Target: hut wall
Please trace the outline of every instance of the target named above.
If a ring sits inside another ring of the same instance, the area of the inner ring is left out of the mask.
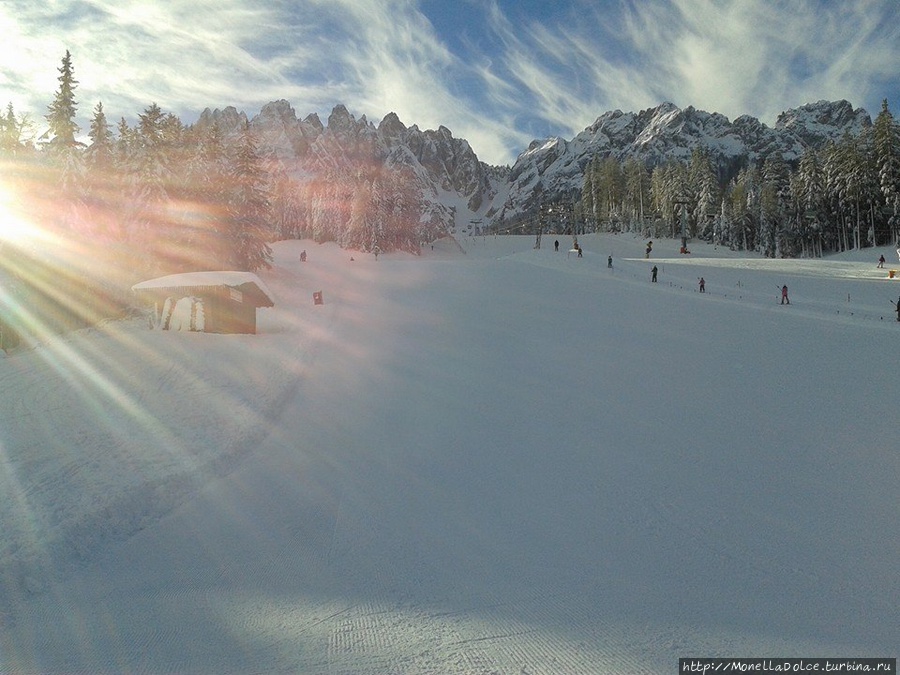
[[[204,296],[204,304],[207,332],[222,333],[233,333],[256,334],[256,307],[252,304],[244,301],[243,295],[227,288],[223,288]]]

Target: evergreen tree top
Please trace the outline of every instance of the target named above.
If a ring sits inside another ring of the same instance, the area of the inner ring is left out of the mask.
[[[53,101],[48,108],[49,112],[46,116],[49,126],[48,133],[51,137],[49,143],[50,147],[60,147],[69,148],[78,144],[75,138],[80,129],[75,120],[77,108],[74,91],[78,83],[74,78],[71,53],[67,50],[59,68],[60,76],[57,78],[60,84]]]

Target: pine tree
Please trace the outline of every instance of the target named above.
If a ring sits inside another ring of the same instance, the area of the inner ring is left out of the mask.
[[[171,172],[164,142],[163,129],[164,114],[156,103],[151,103],[139,117],[138,125],[133,136],[130,157],[132,162],[134,198],[139,208],[138,228],[151,228],[152,232],[148,233],[154,245],[161,245],[167,234],[163,227],[169,201],[168,188],[170,184]]]
[[[86,226],[91,232],[115,239],[120,236],[120,198],[123,188],[114,169],[115,142],[104,112],[102,103],[98,103],[94,110],[89,132],[90,144],[83,153],[85,177],[84,184],[84,201],[87,209]]]
[[[25,139],[24,135],[30,124],[27,116],[18,117],[14,111],[13,104],[9,102],[5,115],[0,115],[0,156],[11,157],[16,157],[28,151],[30,147],[30,141]]]
[[[836,147],[837,188],[840,215],[845,243],[848,234],[852,233],[852,247],[858,249],[862,247],[863,240],[862,235],[863,227],[869,220],[867,242],[874,240],[874,232],[870,222],[877,190],[869,135],[864,131],[858,138],[847,133]]]
[[[780,152],[774,151],[767,156],[763,165],[762,177],[763,181],[759,194],[760,204],[760,243],[766,257],[776,257],[784,240],[784,233],[787,217],[787,204],[790,192],[789,174],[787,166]]]
[[[860,163],[858,167],[858,179],[860,186],[860,191],[857,215],[858,221],[859,245],[862,246],[861,234],[864,227],[866,232],[865,245],[871,247],[876,246],[876,212],[880,212],[883,201],[883,196],[879,187],[878,175],[876,165],[872,131],[871,126],[862,129],[858,139],[858,149]]]
[[[340,242],[341,246],[366,251],[374,251],[386,242],[378,238],[371,229],[374,223],[373,215],[375,207],[372,195],[381,192],[383,188],[379,185],[377,179],[372,180],[361,172],[357,172],[353,181],[353,191],[350,203],[349,218],[346,231]],[[379,214],[380,219],[390,214]]]
[[[622,230],[621,220],[625,190],[625,178],[620,164],[614,157],[610,156],[601,162],[600,179],[601,197],[600,210],[609,223],[609,231],[618,231]]]
[[[888,241],[900,246],[900,130],[888,108],[888,103],[886,99],[882,101],[882,109],[877,117],[873,126],[874,161],[877,174],[878,186],[882,194],[886,209],[888,234],[884,237],[876,237],[876,245]]]
[[[207,126],[176,131],[176,124],[163,122],[163,138],[176,133],[182,138],[179,151],[175,157],[177,164],[170,191],[181,206],[178,210],[180,221],[176,235],[179,245],[192,252],[193,264],[204,269],[220,269],[227,256],[219,231],[228,218],[228,197],[229,187],[227,177],[230,169],[224,140],[217,123]]]
[[[55,188],[58,192],[53,196],[58,205],[53,218],[57,225],[65,229],[79,229],[84,218],[83,205],[85,194],[84,176],[85,170],[81,151],[83,144],[76,140],[76,135],[80,129],[75,122],[77,107],[74,94],[77,82],[74,78],[71,55],[67,50],[59,70],[59,88],[48,110],[46,117],[49,127],[43,138],[49,139],[44,142],[43,149],[46,154],[50,168],[55,174]]]
[[[297,200],[297,187],[294,181],[289,177],[281,166],[273,178],[271,195],[272,221],[275,232],[280,239],[296,239],[301,238],[302,232],[301,210]]]
[[[642,228],[650,207],[650,176],[645,164],[637,159],[628,158],[623,166],[624,180],[624,202],[625,216],[629,223],[629,229],[633,230]]]
[[[753,165],[740,172],[736,178],[730,196],[733,216],[731,237],[733,244],[740,250],[757,250],[759,237],[759,229],[760,209],[759,205],[761,180],[758,169]]]
[[[796,228],[800,241],[800,255],[807,257],[821,257],[823,250],[823,222],[826,218],[824,177],[817,154],[813,149],[807,149],[801,157],[798,168],[791,181],[791,196],[794,207],[794,217],[796,221]]]
[[[88,171],[107,173],[112,167],[114,148],[114,138],[104,112],[102,102],[98,102],[91,120],[89,135],[91,142],[85,152]]]
[[[597,230],[597,217],[594,202],[594,195],[593,178],[592,163],[588,163],[585,169],[582,182],[581,203],[581,211],[584,218],[589,223],[591,228]]]
[[[680,209],[684,208],[687,193],[688,173],[686,165],[678,161],[672,161],[656,168],[651,179],[651,194],[653,198],[654,207],[662,216],[666,231],[656,233],[657,236],[668,236],[673,237],[680,236],[682,227]]]
[[[691,236],[699,234],[704,240],[709,241],[713,238],[714,223],[720,204],[717,181],[708,152],[698,148],[693,151],[688,171],[688,183],[687,198],[692,204],[691,214],[692,222]]]
[[[49,124],[48,134],[50,138],[47,144],[47,148],[52,150],[69,149],[77,146],[76,136],[80,129],[75,120],[77,108],[74,92],[78,83],[74,78],[71,53],[67,50],[63,58],[58,79],[60,85],[53,101],[49,107],[49,112],[46,118]]]
[[[827,220],[824,228],[823,235],[826,250],[841,252],[850,248],[846,217],[843,163],[842,156],[845,143],[839,144],[830,140],[821,152],[822,162],[822,168],[825,202],[827,210]]]
[[[267,242],[270,235],[268,225],[270,214],[270,206],[267,191],[267,177],[251,130],[248,123],[241,129],[232,163],[232,168],[229,178],[231,189],[229,204],[229,217],[224,234],[231,253],[231,266],[238,270],[253,271],[271,267],[272,251]]]

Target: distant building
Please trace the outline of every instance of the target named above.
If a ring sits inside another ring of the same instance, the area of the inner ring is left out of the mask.
[[[154,306],[153,327],[161,329],[188,330],[218,333],[233,333],[256,334],[256,311],[258,307],[274,307],[274,302],[270,293],[261,279],[253,273],[236,271],[209,271],[175,274],[141,282],[133,286],[132,290],[140,300]]]

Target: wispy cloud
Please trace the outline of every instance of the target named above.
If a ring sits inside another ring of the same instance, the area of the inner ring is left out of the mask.
[[[234,105],[252,115],[267,101],[285,98],[301,113],[327,113],[337,102],[375,121],[393,110],[405,123],[431,129],[443,124],[469,141],[481,157],[492,162],[510,161],[534,137],[575,134],[608,109],[639,110],[669,100],[681,106],[691,105],[735,117],[746,112],[771,123],[780,111],[815,100],[845,98],[874,112],[885,95],[896,111],[900,58],[900,3],[881,0],[675,0],[577,0],[541,5],[540,17],[513,0],[461,0],[438,28],[428,17],[438,11],[432,0],[191,0],[56,0],[47,4],[25,0],[5,0],[0,6],[0,96],[40,123],[57,88],[58,66],[66,49],[72,51],[82,118],[101,100],[110,118],[135,118],[151,101],[191,122],[204,108]]]
[[[575,131],[589,124],[597,115],[611,108],[640,109],[668,100],[683,106],[692,105],[730,115],[753,114],[770,123],[786,108],[821,99],[847,98],[857,105],[871,105],[887,78],[894,78],[894,93],[900,56],[900,4],[860,0],[837,3],[802,0],[775,2],[768,0],[675,0],[668,2],[579,3],[552,23],[512,24],[497,2],[491,4],[490,25],[503,49],[490,74],[515,80],[521,108],[530,107],[546,127]]]
[[[336,21],[339,16],[341,38],[328,57],[340,61],[342,77],[339,93],[345,103],[353,109],[365,111],[379,118],[393,111],[406,123],[428,128],[447,126],[458,137],[466,138],[480,153],[498,161],[509,159],[509,144],[522,138],[499,118],[488,116],[480,103],[481,95],[471,92],[471,83],[478,82],[482,66],[464,60],[449,49],[419,8],[419,3],[408,0],[331,0],[318,4],[325,11],[333,12]],[[327,86],[321,93],[323,103],[328,96],[334,102],[336,91]],[[486,75],[491,87],[502,88],[504,84]]]
[[[79,87],[76,95],[83,108],[102,100],[108,113],[132,117],[154,100],[166,109],[181,112],[220,103],[255,101],[259,93],[283,91],[291,86],[265,59],[259,58],[246,48],[276,19],[270,9],[257,9],[238,1],[144,3],[139,0],[125,1],[95,0],[80,2],[32,3],[26,1],[18,4],[5,3],[0,9],[10,37],[24,49],[4,51],[2,67],[18,73],[18,81],[12,93],[24,108],[44,112],[57,88],[57,68],[66,49],[72,52]]]

